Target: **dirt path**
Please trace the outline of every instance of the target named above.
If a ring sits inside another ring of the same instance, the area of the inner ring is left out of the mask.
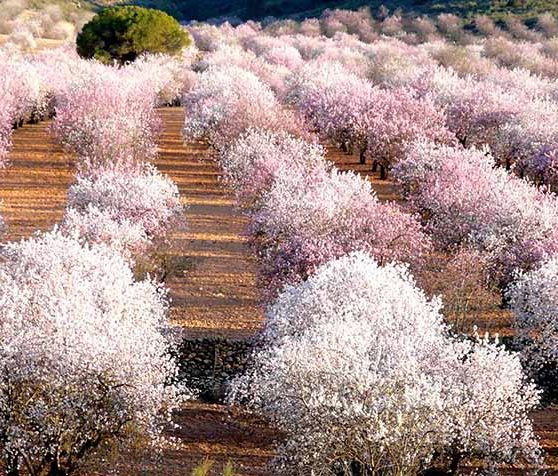
[[[70,155],[63,152],[60,146],[54,142],[47,129],[49,123],[44,122],[34,125],[27,125],[13,132],[13,146],[9,156],[10,163],[7,168],[0,170],[0,212],[9,227],[2,240],[12,240],[32,235],[35,231],[49,229],[62,218],[68,189],[74,174]]]
[[[252,335],[261,326],[262,312],[257,303],[258,297],[255,281],[255,262],[246,245],[246,239],[242,236],[247,220],[235,209],[233,195],[219,183],[219,168],[206,145],[201,143],[184,146],[180,132],[185,119],[181,108],[168,108],[161,110],[164,127],[157,167],[164,173],[168,174],[178,186],[183,200],[188,206],[186,213],[186,230],[172,233],[173,246],[185,270],[167,281],[173,302],[171,318],[186,328],[189,334],[241,336]]]

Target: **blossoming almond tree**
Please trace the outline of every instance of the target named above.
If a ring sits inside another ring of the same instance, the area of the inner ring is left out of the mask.
[[[169,329],[166,319],[167,304],[164,291],[150,281],[135,282],[131,270],[119,254],[104,246],[88,247],[54,231],[25,240],[4,245],[1,250],[0,279],[2,294],[0,305],[0,329],[2,344],[0,351],[0,456],[6,473],[14,476],[23,474],[60,476],[72,474],[92,462],[105,460],[118,445],[131,444],[139,436],[151,439],[160,437],[160,425],[179,400],[179,389],[170,383],[176,374],[176,367],[169,355]]]
[[[78,176],[76,182],[69,188],[67,210],[61,226],[63,231],[73,236],[78,235],[90,243],[109,243],[128,257],[136,255],[147,248],[154,240],[164,238],[165,234],[181,220],[184,208],[181,204],[178,188],[169,178],[160,174],[154,167],[146,166],[141,173],[127,173],[112,170],[98,171],[94,177],[83,175]]]
[[[219,154],[219,162],[223,170],[223,175],[226,182],[236,193],[238,201],[245,207],[256,207],[261,196],[272,186],[276,173],[282,168],[289,169],[293,175],[307,175],[315,171],[324,170],[328,168],[323,147],[317,144],[308,142],[284,132],[275,132],[259,129],[249,129]]]
[[[394,259],[419,265],[422,256],[429,248],[430,242],[417,218],[401,210],[395,204],[379,202],[368,181],[351,172],[341,172],[334,168],[330,170],[316,168],[309,174],[293,174],[289,167],[277,169],[271,188],[263,194],[256,212],[253,216],[250,225],[253,245],[260,259],[260,275],[267,290],[267,297],[274,297],[283,285],[305,279],[317,266],[352,251],[361,250],[367,251],[383,263]]]
[[[558,330],[556,318],[558,299],[556,292],[558,281],[558,257],[554,256],[544,261],[539,267],[526,273],[519,274],[514,282],[507,291],[511,309],[514,312],[518,343],[523,351],[525,363],[534,374],[544,368],[555,368],[558,363]]]
[[[46,93],[44,86],[33,63],[29,59],[17,54],[0,50],[0,62],[2,66],[2,74],[0,78],[0,168],[5,164],[8,152],[11,146],[12,127],[21,125],[26,120],[37,118],[41,115],[44,108]]]
[[[367,152],[380,166],[381,178],[385,178],[387,171],[404,156],[404,151],[407,144],[420,139],[442,144],[452,144],[455,136],[445,127],[445,114],[437,108],[431,96],[417,97],[412,90],[401,88],[391,90],[379,90],[375,96],[370,115],[368,134]]]
[[[471,458],[482,458],[488,467],[495,469],[499,463],[525,459],[538,464],[539,448],[527,413],[538,403],[538,393],[524,375],[517,356],[488,341],[468,342],[452,339],[442,320],[439,301],[429,301],[417,287],[405,267],[390,264],[381,267],[366,253],[354,253],[323,265],[306,281],[296,286],[288,286],[268,310],[261,338],[263,349],[256,351],[247,373],[234,382],[231,401],[246,403],[251,410],[270,419],[285,436],[279,447],[273,470],[280,474],[353,475],[358,474],[417,475],[434,466],[442,466],[454,472]]]
[[[98,71],[91,71],[75,80],[57,100],[56,116],[52,129],[59,141],[78,156],[80,169],[85,172],[110,167],[128,171],[141,168],[145,162],[153,159],[156,153],[156,141],[160,128],[160,120],[155,111],[156,91],[153,82],[145,81],[142,75],[126,69],[113,71],[108,67],[97,65]]]
[[[437,146],[430,143],[420,142],[408,146],[406,157],[394,168],[394,174],[414,209],[425,217],[428,229],[438,244],[445,248],[461,244],[470,244],[483,252],[489,253],[493,268],[493,276],[503,289],[512,279],[516,267],[528,271],[546,256],[557,251],[558,202],[555,196],[546,193],[503,169],[494,166],[494,159],[484,150]]]
[[[216,149],[221,150],[248,129],[257,127],[268,130],[281,130],[299,135],[304,133],[304,128],[300,120],[290,111],[283,109],[271,89],[259,80],[253,73],[237,67],[213,67],[202,73],[193,89],[182,99],[187,113],[183,133],[186,140],[198,140],[207,138]]]

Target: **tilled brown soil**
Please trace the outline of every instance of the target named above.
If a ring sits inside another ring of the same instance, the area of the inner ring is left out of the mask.
[[[177,230],[172,234],[170,251],[179,266],[167,283],[173,300],[171,315],[174,322],[182,326],[188,334],[240,336],[252,335],[262,323],[262,312],[257,303],[258,297],[254,276],[255,264],[242,234],[247,220],[234,208],[232,195],[219,183],[219,170],[208,147],[203,143],[184,146],[180,134],[184,114],[178,107],[161,110],[165,126],[157,166],[177,183],[187,209],[186,218],[187,230]],[[168,429],[167,435],[175,439],[174,445],[165,444],[159,453],[147,450],[138,454],[125,455],[118,465],[119,474],[128,475],[189,476],[193,467],[207,457],[216,462],[211,474],[218,475],[223,464],[230,460],[239,475],[266,476],[272,473],[265,467],[273,453],[273,441],[276,436],[262,421],[229,410],[223,406],[191,402],[179,410],[175,417],[176,427]],[[11,165],[0,173],[0,212],[10,227],[3,239],[14,239],[31,235],[34,231],[48,229],[62,217],[67,189],[73,178],[72,160],[49,136],[46,122],[36,125],[26,125],[14,133],[14,148],[10,155]],[[558,410],[548,408],[535,412],[534,417],[537,432],[548,455],[548,474],[558,474]],[[330,147],[328,155],[341,169],[358,171],[370,177],[380,199],[394,200],[398,198],[393,184],[369,172],[370,165],[361,166],[355,156],[347,156]],[[514,469],[507,474],[523,475],[527,472],[523,469]]]
[[[74,174],[71,155],[65,153],[59,145],[55,143],[48,131],[48,121],[33,125],[26,125],[13,133],[13,147],[9,155],[10,162],[7,168],[0,170],[0,213],[9,227],[2,240],[12,240],[32,235],[35,231],[49,229],[62,218],[68,188],[73,179]]]
[[[235,208],[233,195],[219,182],[219,169],[207,145],[202,143],[184,145],[180,132],[184,122],[184,114],[180,108],[161,109],[165,128],[161,140],[160,155],[156,165],[162,172],[168,174],[178,186],[184,202],[188,207],[186,213],[186,230],[176,230],[172,235],[173,248],[183,266],[184,272],[167,280],[173,303],[170,316],[174,322],[184,327],[189,334],[202,334],[237,336],[253,335],[262,323],[262,311],[258,305],[258,294],[255,281],[255,262],[246,244],[246,239],[243,235],[247,219]]]

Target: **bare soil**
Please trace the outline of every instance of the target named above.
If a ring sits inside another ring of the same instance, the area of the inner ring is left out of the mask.
[[[74,176],[72,156],[65,153],[48,132],[48,121],[33,125],[27,124],[13,133],[13,147],[9,155],[10,164],[4,169],[0,169],[0,212],[8,227],[7,232],[2,237],[4,241],[28,237],[38,230],[47,230],[62,219],[68,188]]]
[[[208,146],[203,143],[184,145],[181,135],[181,128],[184,123],[184,114],[180,108],[167,108],[161,110],[164,126],[164,133],[161,139],[160,155],[156,163],[157,167],[178,185],[182,198],[187,207],[186,214],[186,230],[177,230],[172,235],[173,249],[180,262],[185,264],[183,273],[168,280],[172,301],[171,317],[174,322],[184,327],[189,334],[202,334],[237,336],[252,335],[261,327],[263,310],[258,306],[258,294],[255,281],[255,260],[246,246],[247,239],[243,234],[247,220],[234,205],[234,197],[220,182],[219,168]]]

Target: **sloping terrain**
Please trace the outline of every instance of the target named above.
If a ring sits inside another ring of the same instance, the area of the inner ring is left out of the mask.
[[[496,19],[502,19],[505,14],[512,13],[527,19],[531,19],[539,13],[546,12],[558,13],[558,4],[552,0],[367,0],[234,0],[210,0],[202,2],[191,0],[137,0],[137,3],[156,8],[164,9],[184,20],[202,20],[214,17],[227,16],[237,16],[243,19],[259,19],[269,16],[281,17],[292,16],[298,18],[319,16],[324,9],[331,8],[357,9],[363,6],[368,6],[375,12],[382,4],[391,11],[401,9],[404,14],[415,15],[436,15],[442,13],[454,13],[466,18],[479,14],[486,14]]]
[[[254,276],[255,262],[246,248],[243,233],[245,218],[234,208],[232,195],[219,182],[219,170],[206,144],[183,145],[180,133],[184,113],[179,107],[161,110],[165,125],[157,166],[178,184],[185,203],[189,206],[186,216],[189,227],[185,230],[175,230],[171,240],[171,255],[187,264],[168,281],[173,301],[171,317],[193,334],[242,336],[254,333],[261,324],[261,311],[258,307]],[[193,402],[185,405],[175,416],[175,427],[168,428],[167,435],[174,438],[174,444],[166,444],[157,451],[149,448],[132,455],[123,455],[118,473],[127,476],[189,476],[193,467],[208,458],[215,462],[211,475],[218,476],[223,465],[229,460],[233,463],[237,476],[271,476],[266,466],[273,453],[273,442],[277,435],[263,422],[230,410],[223,406]],[[26,126],[14,132],[14,147],[10,155],[11,165],[0,173],[0,212],[6,219],[9,229],[5,238],[14,239],[31,235],[35,230],[47,230],[62,217],[67,189],[73,178],[74,169],[71,156],[63,152],[48,134],[48,123]],[[552,407],[534,413],[535,427],[547,454],[548,475],[558,475],[558,411]],[[341,169],[358,171],[370,177],[380,199],[398,199],[390,181],[381,181],[369,172],[369,165],[360,166],[356,157],[347,156],[330,147],[328,155]],[[520,468],[502,473],[517,476],[526,474],[526,470]],[[89,473],[104,476],[108,472],[100,470]]]

